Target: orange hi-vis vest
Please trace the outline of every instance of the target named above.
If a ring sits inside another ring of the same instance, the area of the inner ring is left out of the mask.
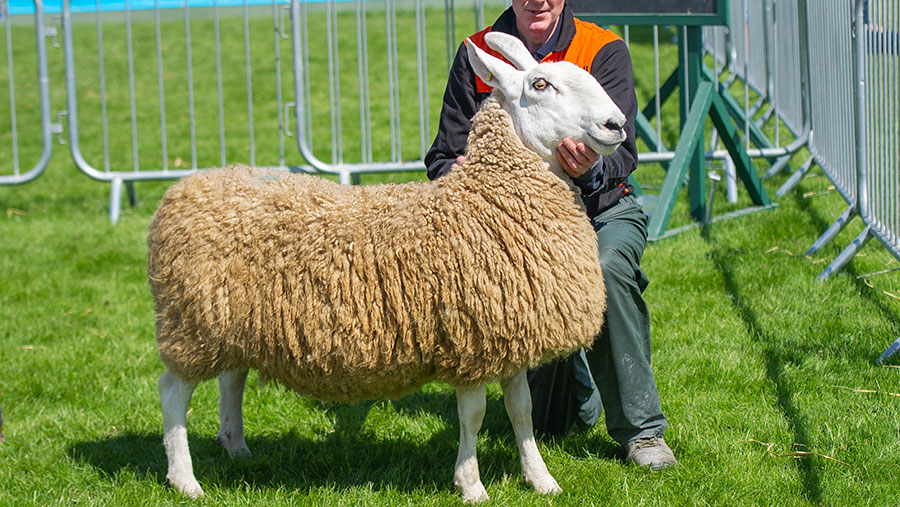
[[[599,50],[607,44],[617,40],[623,40],[618,35],[611,31],[590,23],[574,18],[576,30],[573,39],[566,49],[561,51],[552,51],[542,59],[541,63],[547,62],[568,61],[590,72],[592,63]],[[492,27],[488,27],[468,38],[479,47],[488,53],[509,63],[500,53],[488,47],[484,40],[485,34],[491,31]],[[484,83],[480,78],[476,76],[476,91],[482,93],[492,92],[492,87]]]

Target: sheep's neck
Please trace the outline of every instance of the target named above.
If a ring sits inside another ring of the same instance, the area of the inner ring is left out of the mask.
[[[560,211],[566,207],[566,202],[573,203],[584,210],[579,190],[554,156],[548,160],[526,147],[516,133],[510,116],[493,97],[488,99],[474,118],[465,163],[455,175],[451,172],[450,179],[459,181],[450,185],[475,190],[483,194],[486,201],[499,204],[509,200],[520,200],[529,201],[530,196],[540,195],[545,202],[557,202],[548,208]],[[524,212],[530,204],[522,207],[508,207],[507,214],[514,208]]]

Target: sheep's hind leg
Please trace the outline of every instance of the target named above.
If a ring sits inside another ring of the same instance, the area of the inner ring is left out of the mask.
[[[489,497],[480,479],[476,453],[477,436],[482,423],[486,405],[485,394],[485,388],[483,384],[475,387],[457,387],[456,390],[460,431],[459,450],[454,473],[454,483],[461,491],[464,503],[477,503],[489,500]]]
[[[224,447],[230,458],[249,457],[251,453],[245,442],[243,427],[242,406],[245,381],[248,373],[247,369],[223,371],[218,378],[219,390],[219,408],[220,426],[216,441]]]
[[[167,479],[170,485],[193,499],[204,495],[202,490],[193,473],[191,458],[188,445],[186,423],[188,405],[197,382],[182,379],[169,370],[160,377],[158,385],[163,417],[163,442],[166,452],[168,463]]]
[[[524,370],[514,376],[501,381],[506,409],[513,427],[520,455],[522,470],[526,483],[530,485],[540,494],[557,494],[562,491],[555,479],[550,475],[536,445],[533,429],[531,396]]]

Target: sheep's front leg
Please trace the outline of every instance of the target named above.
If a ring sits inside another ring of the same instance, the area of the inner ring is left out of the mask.
[[[243,427],[242,410],[242,405],[245,382],[248,372],[248,369],[230,370],[222,372],[219,377],[219,408],[220,426],[216,441],[225,448],[230,458],[243,457],[249,457],[251,453],[245,442]]]
[[[167,479],[170,485],[192,498],[196,498],[204,494],[193,473],[191,458],[188,445],[186,425],[187,409],[197,382],[184,380],[168,370],[160,377],[158,385],[163,417],[163,440],[168,462],[168,468]]]
[[[526,483],[530,485],[540,494],[557,494],[562,491],[556,481],[549,473],[537,447],[534,436],[532,418],[532,399],[524,370],[514,376],[501,381],[506,409],[513,427],[520,455],[522,470]]]
[[[489,500],[489,497],[480,479],[476,453],[477,436],[483,420],[486,404],[484,384],[474,387],[457,387],[456,390],[460,431],[459,450],[454,473],[454,484],[460,489],[465,503],[477,503]]]

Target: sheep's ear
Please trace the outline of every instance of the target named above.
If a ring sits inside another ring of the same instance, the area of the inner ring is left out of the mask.
[[[538,63],[527,49],[520,39],[514,36],[501,32],[489,32],[485,34],[485,41],[489,47],[497,51],[517,68],[522,71],[527,71],[536,66]]]
[[[492,87],[500,89],[505,94],[514,89],[516,84],[520,81],[520,76],[522,73],[506,62],[489,54],[481,49],[474,43],[470,39],[466,39],[466,48],[470,63],[475,73],[486,84]]]

